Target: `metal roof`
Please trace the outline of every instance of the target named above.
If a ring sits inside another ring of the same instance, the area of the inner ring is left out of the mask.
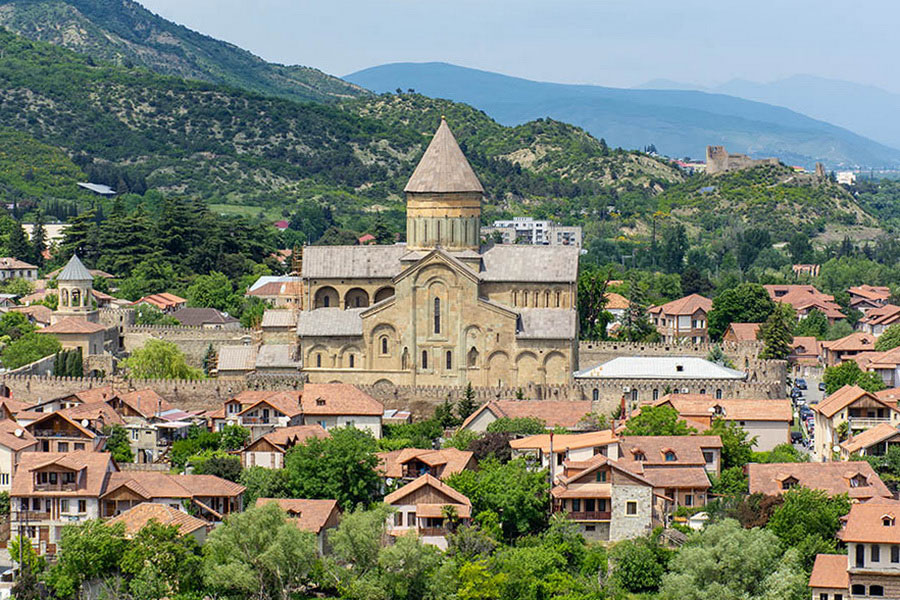
[[[618,357],[611,360],[575,373],[575,378],[625,379],[669,379],[673,380],[706,379],[739,380],[746,378],[746,373],[725,367],[698,357],[685,357],[681,356],[661,357],[631,356],[633,357]]]
[[[57,281],[92,281],[93,277],[89,271],[75,254],[73,254],[69,261],[57,277]]]

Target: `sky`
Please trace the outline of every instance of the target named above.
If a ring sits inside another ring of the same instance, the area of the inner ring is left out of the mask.
[[[384,63],[440,61],[543,81],[630,87],[658,78],[712,87],[735,78],[766,82],[801,73],[874,85],[900,94],[900,78],[894,77],[900,40],[895,31],[900,18],[900,3],[896,0],[693,0],[143,0],[137,0],[153,12],[195,30],[235,44],[273,62],[308,65],[339,76]]]

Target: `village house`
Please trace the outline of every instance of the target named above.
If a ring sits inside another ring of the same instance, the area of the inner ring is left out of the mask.
[[[857,322],[856,327],[857,330],[871,335],[877,337],[881,335],[886,329],[895,324],[900,323],[900,306],[892,304],[888,304],[869,309],[863,317]]]
[[[841,311],[841,307],[834,300],[833,296],[823,293],[811,285],[799,284],[776,284],[763,286],[775,302],[790,304],[796,312],[798,320],[802,320],[814,310],[822,312],[830,324],[846,317]]]
[[[811,369],[817,369],[821,367],[822,353],[821,342],[812,336],[795,336],[792,341],[791,346],[791,351],[788,357],[789,363],[801,372],[805,372]]]
[[[845,386],[811,407],[815,415],[815,437],[814,452],[816,459],[821,461],[832,460],[833,454],[843,440],[839,434],[845,428],[847,436],[852,436],[881,423],[887,423],[893,426],[900,424],[900,412],[895,401],[886,400],[857,386]]]
[[[737,344],[742,343],[753,343],[757,342],[757,335],[760,325],[759,323],[730,323],[722,337],[723,342],[733,343]]]
[[[855,332],[837,340],[821,342],[824,361],[826,366],[835,366],[847,360],[853,359],[857,355],[866,352],[871,352],[875,350],[876,338],[874,335],[860,332]]]
[[[210,522],[221,522],[228,514],[243,511],[243,494],[246,488],[236,483],[211,475],[185,474],[174,474],[158,471],[131,471],[123,472],[116,469],[108,474],[100,496],[100,516],[105,518],[115,516],[143,502],[164,504],[176,509],[191,513]]]
[[[261,276],[248,290],[245,296],[259,298],[276,309],[302,309],[303,291],[303,283],[301,278],[296,276]]]
[[[839,600],[850,599],[849,590],[848,559],[847,555],[817,554],[808,585],[812,593],[812,600]]]
[[[45,305],[38,304],[27,306],[13,306],[8,309],[9,312],[19,312],[25,315],[28,320],[38,328],[48,327],[51,323],[52,309]]]
[[[708,498],[708,491],[711,486],[709,476],[718,477],[721,472],[722,443],[719,436],[695,435],[691,436],[637,436],[621,437],[619,444],[619,464],[640,475],[652,483],[656,494],[671,500],[670,508],[704,506]]]
[[[469,523],[471,516],[471,502],[466,496],[429,474],[425,474],[410,482],[385,497],[383,501],[396,511],[388,517],[388,534],[394,537],[407,534],[417,534],[424,543],[434,545],[443,550],[447,548],[446,535],[451,532],[456,525]]]
[[[562,472],[565,461],[584,462],[596,455],[603,455],[614,459],[618,459],[618,439],[611,429],[577,434],[539,434],[511,440],[510,445],[514,457],[524,457],[541,469],[549,469],[553,474]]]
[[[862,353],[854,357],[862,370],[870,372],[876,373],[883,382],[890,388],[900,386],[900,347],[896,347],[884,352],[870,352]]]
[[[38,442],[38,452],[61,453],[83,451],[102,450],[105,440],[100,431],[93,428],[88,418],[80,419],[72,417],[66,411],[72,409],[66,409],[46,414],[24,426]],[[121,419],[118,424],[122,424]]]
[[[232,330],[241,328],[240,321],[234,317],[213,308],[191,307],[183,307],[171,313],[171,317],[178,321],[182,326],[191,327],[197,327],[205,329],[223,330]]]
[[[275,469],[284,468],[284,457],[287,451],[295,445],[304,443],[310,439],[328,437],[328,433],[320,425],[299,425],[277,428],[271,432],[263,435],[254,441],[250,442],[241,452],[242,467],[248,467],[257,466]]]
[[[885,422],[863,431],[857,435],[852,436],[840,444],[840,460],[845,461],[850,460],[853,455],[868,456],[883,456],[887,451],[889,447],[900,445],[900,431],[895,425]]]
[[[429,449],[406,448],[398,450],[377,453],[379,461],[378,470],[380,475],[386,479],[411,481],[423,475],[427,474],[441,480],[445,479],[464,470],[474,470],[476,466],[473,452],[460,450],[453,448],[445,448],[437,450]]]
[[[298,318],[298,314],[297,310],[275,309],[265,310],[260,326],[262,332],[264,344],[289,344],[296,345],[296,341]]]
[[[132,306],[148,305],[168,314],[185,307],[188,300],[167,292],[145,296],[132,303]]]
[[[548,428],[555,428],[559,427],[571,430],[586,429],[585,418],[592,412],[592,403],[588,401],[553,401],[515,400],[503,401],[498,400],[485,403],[461,423],[461,429],[478,433],[484,433],[489,425],[500,418],[516,419],[521,418],[532,418],[542,420]]]
[[[131,538],[152,521],[164,526],[171,526],[177,529],[179,536],[191,536],[201,545],[205,542],[208,534],[212,527],[211,523],[195,517],[181,510],[165,504],[150,502],[142,502],[108,520],[106,524],[111,526],[121,523],[125,529],[125,537]]]
[[[0,421],[0,492],[9,492],[11,488],[11,481],[23,454],[27,452],[34,452],[37,448],[38,442],[30,432],[11,418],[5,418]]]
[[[11,257],[2,257],[0,260],[0,281],[16,278],[20,278],[29,281],[34,281],[37,279],[39,267]]]
[[[686,341],[695,344],[709,342],[707,316],[712,307],[712,300],[698,294],[692,294],[659,306],[651,307],[648,311],[653,324],[665,342],[669,343]]]
[[[790,399],[744,399],[730,398],[718,400],[709,395],[689,394],[671,394],[663,397],[651,405],[656,406],[669,406],[677,411],[680,418],[701,432],[709,429],[715,419],[720,418],[728,422],[734,422],[747,432],[749,439],[756,438],[755,451],[769,451],[781,444],[790,443],[790,431],[793,420],[793,411]]]
[[[341,514],[336,500],[329,499],[259,498],[255,501],[257,507],[263,506],[269,503],[275,503],[286,513],[291,522],[295,523],[299,529],[313,533],[316,537],[318,554],[323,555],[328,548],[327,543],[328,532],[334,529],[339,525]]]
[[[850,306],[858,310],[867,315],[871,309],[873,309],[884,306],[888,303],[892,295],[891,289],[886,286],[872,286],[864,284],[859,286],[851,287],[847,290],[850,297]]]
[[[655,525],[662,524],[667,501],[654,493],[654,486],[649,480],[617,461],[602,455],[597,455],[585,461],[567,461],[563,475],[551,489],[552,512],[564,512],[566,517],[578,525],[579,531],[587,540],[612,542],[643,536],[650,532]]]
[[[832,496],[848,494],[851,500],[865,501],[874,498],[891,498],[891,492],[868,463],[864,461],[847,462],[769,463],[764,464],[752,463],[748,464],[749,494],[759,493],[771,496],[778,496],[789,490],[801,487],[822,490]]]

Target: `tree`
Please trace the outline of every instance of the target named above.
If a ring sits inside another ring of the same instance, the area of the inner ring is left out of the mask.
[[[201,370],[187,365],[184,355],[174,343],[162,340],[148,339],[142,347],[133,351],[130,357],[122,361],[122,366],[126,368],[133,379],[177,379],[194,380],[204,378]]]
[[[240,478],[242,468],[240,456],[232,455],[222,451],[214,451],[208,454],[191,457],[188,462],[192,469],[193,473],[200,475],[212,475],[230,481],[237,482]]]
[[[687,423],[679,418],[678,412],[670,406],[642,406],[639,414],[630,418],[626,421],[625,436],[678,436],[696,433],[696,429],[687,425]]]
[[[63,239],[60,243],[56,254],[63,257],[69,257],[76,253],[87,266],[93,266],[99,254],[99,244],[100,236],[97,210],[90,209],[70,219],[64,233]]]
[[[752,228],[738,234],[737,239],[736,257],[739,268],[743,271],[747,271],[756,260],[760,253],[764,250],[771,247],[771,238],[769,233],[766,229],[758,228]]]
[[[779,598],[790,600],[806,599],[806,575],[793,558],[785,556],[778,538],[772,532],[761,529],[743,529],[736,520],[727,519],[710,525],[703,531],[691,537],[669,563],[670,571],[664,576],[659,596],[662,600],[713,600],[730,599],[765,600]],[[789,583],[789,593],[785,594],[784,583]],[[777,589],[782,595],[775,595]]]
[[[723,469],[719,478],[713,478],[712,486],[710,489],[710,493],[729,497],[740,498],[746,495],[748,491],[748,479],[742,466]]]
[[[65,370],[66,376],[73,377],[83,377],[83,360],[81,347],[80,347],[65,352]]]
[[[478,471],[466,470],[451,476],[447,479],[447,484],[467,496],[472,502],[474,515],[488,510],[499,515],[504,536],[509,539],[541,530],[546,525],[549,506],[549,484],[545,471],[530,470],[523,459],[513,460],[505,464],[493,459],[487,459],[482,462]]]
[[[104,577],[114,572],[118,567],[120,559],[127,546],[127,542],[124,536],[124,523],[118,523],[110,526],[99,520],[89,520],[80,524],[68,525],[63,528],[62,535],[58,545],[57,562],[52,566],[47,582],[59,598],[71,598],[78,595],[83,582]]]
[[[883,352],[894,348],[900,346],[900,324],[895,324],[887,328],[876,341],[875,350]]]
[[[160,325],[177,326],[181,324],[172,317],[164,313],[159,309],[154,306],[147,304],[140,304],[135,309],[135,325]]]
[[[727,289],[714,298],[712,308],[708,316],[708,330],[711,337],[719,340],[730,323],[762,323],[775,311],[775,303],[769,296],[767,291],[761,285],[753,283],[743,283],[733,288]]]
[[[689,246],[686,234],[685,228],[682,224],[679,223],[667,226],[663,232],[660,250],[661,250],[660,265],[665,272],[669,273],[681,273],[683,268],[684,258]]]
[[[213,530],[203,548],[203,579],[210,588],[228,596],[251,597],[260,600],[286,600],[303,590],[317,561],[316,541],[313,534],[300,529],[286,518],[285,513],[273,502],[260,507],[253,507],[242,513],[231,513],[223,524]]]
[[[61,349],[61,344],[56,338],[50,335],[33,332],[24,335],[6,346],[0,355],[0,360],[7,369],[15,369],[36,361],[46,356],[50,356]]]
[[[134,456],[130,444],[128,431],[121,425],[116,424],[104,427],[103,434],[107,436],[106,445],[106,451],[109,451],[114,461],[121,463],[129,463],[134,462]]]
[[[4,314],[0,318],[0,337],[7,336],[12,340],[16,340],[26,334],[33,332],[36,328],[22,312],[9,312]]]
[[[244,506],[253,506],[258,498],[281,498],[288,497],[290,492],[288,474],[284,469],[273,469],[257,466],[243,468],[237,481],[246,488],[244,495]]]
[[[795,264],[811,263],[814,258],[814,251],[812,245],[808,236],[800,232],[796,232],[789,240],[787,250]]]
[[[212,308],[227,312],[233,312],[234,300],[233,295],[234,291],[231,282],[225,274],[215,271],[207,275],[201,275],[197,277],[192,285],[188,287],[186,296],[190,306]]]
[[[795,546],[801,543],[806,537],[811,535],[832,542],[841,527],[841,517],[849,513],[851,504],[847,494],[831,496],[823,490],[803,488],[793,490],[790,490],[783,494],[783,503],[774,511],[767,525],[767,529],[771,531],[787,546]]]
[[[158,255],[152,258],[141,261],[132,271],[130,276],[121,282],[119,292],[130,300],[135,301],[146,295],[165,291],[179,279],[172,263]]]
[[[714,286],[710,280],[700,272],[700,270],[693,266],[687,266],[681,275],[681,283],[682,291],[685,295],[696,294],[706,296],[714,290]]]
[[[241,450],[249,441],[251,436],[249,429],[236,424],[234,425],[225,425],[220,432],[220,449],[227,451]]]
[[[580,326],[580,339],[589,340],[606,339],[606,326],[612,316],[605,309],[608,299],[606,294],[610,271],[597,269],[585,269],[578,275],[578,303]]]
[[[22,260],[28,260],[32,258],[32,251],[28,241],[27,235],[21,225],[17,223],[12,229],[7,244],[7,250],[12,257]]]
[[[748,432],[736,422],[717,417],[713,421],[710,428],[704,434],[719,436],[723,444],[722,453],[722,467],[726,469],[745,466],[750,461],[752,454],[752,448],[756,443],[756,437],[748,439]]]
[[[485,430],[489,433],[506,433],[525,436],[545,433],[547,428],[543,420],[533,417],[520,417],[516,418],[502,417],[490,423]]]
[[[35,212],[34,222],[31,237],[31,259],[38,267],[44,267],[44,252],[47,248],[47,242],[44,213],[39,207]]]
[[[502,463],[510,462],[512,456],[512,452],[509,443],[513,438],[512,434],[508,433],[486,433],[473,440],[468,444],[467,450],[472,452],[475,459],[480,462],[490,457]]]
[[[628,305],[622,319],[621,338],[630,341],[654,341],[660,336],[650,321],[644,299],[644,291],[637,279],[633,279],[629,282]]]
[[[197,590],[201,575],[201,566],[200,547],[192,535],[180,535],[177,527],[170,525],[163,525],[152,519],[148,524],[141,528],[133,538],[121,558],[121,570],[131,577],[129,588],[135,599],[157,600],[163,598],[170,598]]]
[[[443,429],[448,429],[456,427],[460,425],[461,421],[456,415],[454,411],[454,404],[448,396],[442,404],[438,405],[435,409],[433,419],[437,421]]]
[[[796,322],[796,314],[792,306],[786,303],[778,303],[775,309],[757,331],[757,338],[763,342],[764,346],[758,357],[765,359],[786,360],[792,351],[793,329]]]
[[[478,405],[475,399],[475,392],[472,386],[471,382],[467,382],[463,397],[456,406],[458,416],[463,420],[467,418],[477,410]]]
[[[361,503],[366,505],[376,495],[382,481],[376,471],[378,464],[375,441],[369,433],[352,427],[330,429],[328,438],[314,438],[289,450],[285,458],[285,468],[289,474],[291,492],[298,498],[334,498],[345,511]]]
[[[794,336],[811,336],[821,340],[825,338],[827,334],[829,325],[827,318],[821,311],[814,309],[808,313],[808,315],[797,323],[794,329]]]
[[[850,360],[835,366],[826,368],[823,378],[826,388],[825,392],[827,396],[832,394],[841,388],[848,385],[856,385],[867,391],[873,393],[885,389],[885,384],[876,373],[867,372],[863,372],[856,361]]]
[[[620,588],[632,593],[654,592],[659,588],[672,552],[661,547],[655,536],[650,536],[621,542],[615,545],[610,552],[609,559],[612,566],[611,578],[615,587]]]
[[[17,600],[41,600],[45,595],[42,591],[40,583],[34,569],[27,563],[20,566],[15,582],[11,589],[11,597]]]
[[[344,514],[338,527],[328,535],[328,540],[335,558],[342,567],[340,570],[353,579],[363,578],[377,567],[379,554],[387,535],[386,526],[388,518],[394,510],[385,504],[377,504],[369,511],[360,506]],[[336,578],[344,580],[345,576],[340,572]]]

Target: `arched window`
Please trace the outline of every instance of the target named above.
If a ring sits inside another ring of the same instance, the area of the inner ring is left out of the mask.
[[[387,354],[388,352],[388,340],[386,336],[385,336],[381,338],[381,353],[383,354]]]
[[[665,461],[668,462],[672,462],[676,461],[676,456],[674,452],[672,451],[668,451],[666,452],[665,453]]]
[[[468,353],[467,360],[467,366],[470,368],[475,368],[477,365],[478,356],[479,354],[476,348],[473,346]]]
[[[599,390],[597,389],[593,389],[592,394],[592,400],[596,402],[597,401],[599,401]]]
[[[423,350],[422,353],[422,369],[427,369],[428,367],[428,355],[427,350]]]
[[[321,353],[317,353],[316,358],[316,366],[317,368],[321,368],[322,364],[322,357]]]
[[[448,370],[452,369],[452,351],[448,350],[445,355],[446,369]]]
[[[441,333],[441,325],[440,308],[441,310],[440,302],[440,298],[434,298],[434,307],[433,311],[434,327],[434,333],[437,334]]]
[[[722,390],[720,389],[716,389],[715,396],[716,399],[722,399]]]
[[[557,308],[561,307],[561,293],[557,290],[556,295],[555,305]]]
[[[869,596],[878,597],[882,597],[884,594],[883,586],[879,585],[869,585]]]
[[[408,369],[409,361],[409,355],[408,348],[404,348],[401,357],[401,367],[404,371]]]
[[[857,595],[864,596],[866,592],[865,591],[865,585],[861,584],[852,584],[851,591],[852,595]]]

